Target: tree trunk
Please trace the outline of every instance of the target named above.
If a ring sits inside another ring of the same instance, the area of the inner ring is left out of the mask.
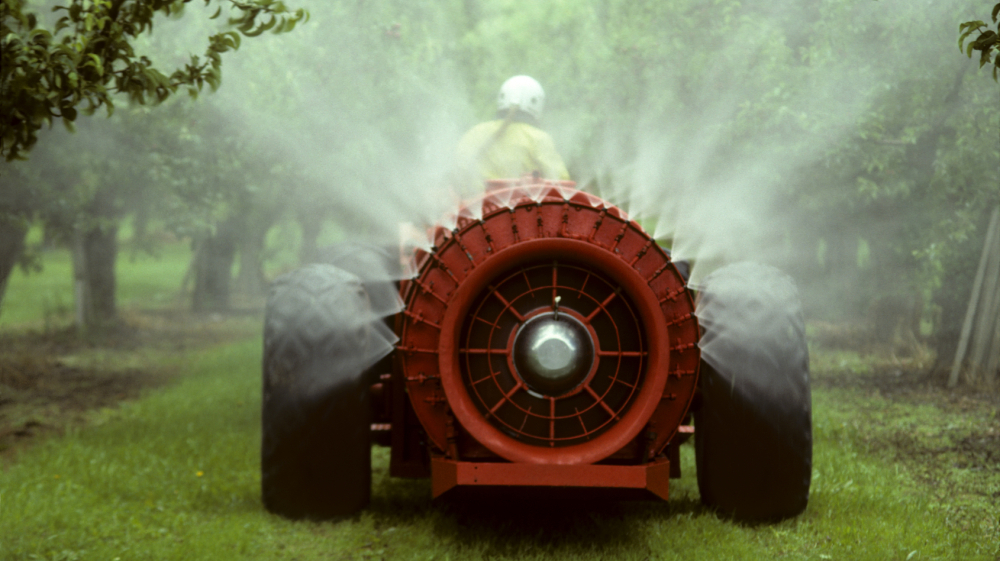
[[[118,228],[116,224],[106,224],[76,232],[73,243],[73,260],[75,303],[76,307],[75,322],[78,328],[87,330],[114,322],[117,318],[115,265],[118,251],[117,238]]]
[[[1000,338],[1000,325],[998,319],[1000,308],[1000,207],[992,214],[964,323],[961,338],[949,378],[948,387],[953,387],[957,384],[964,361],[966,368],[966,380],[973,384],[985,382],[992,385],[998,360],[1000,362],[1000,345],[994,345],[994,339]],[[966,356],[966,349],[972,351]],[[971,346],[967,345],[971,338]]]
[[[86,279],[91,298],[91,309],[94,321],[102,324],[115,320],[117,316],[116,295],[116,280],[115,267],[118,250],[117,237],[119,227],[115,224],[93,229],[88,232],[84,240],[84,248],[87,261],[86,274]]]
[[[953,250],[943,257],[942,264],[948,274],[948,281],[933,292],[933,303],[941,309],[939,318],[935,322],[932,340],[936,355],[934,370],[947,376],[953,364],[966,314],[988,226],[989,214],[984,212],[984,219],[979,222],[976,232],[963,242],[954,246]]]
[[[298,212],[298,221],[302,229],[302,240],[299,255],[299,260],[300,264],[307,264],[316,262],[318,255],[317,240],[322,227],[322,222],[325,214],[313,212]]]
[[[253,298],[261,296],[265,293],[266,283],[263,272],[261,255],[267,228],[259,225],[249,228],[239,238],[238,247],[240,258],[239,268],[235,284],[237,293]]]
[[[202,238],[197,245],[193,263],[195,281],[192,302],[192,310],[196,312],[227,311],[230,306],[232,271],[237,245],[238,229],[235,224],[236,219],[231,218],[220,224],[215,234]]]
[[[24,251],[27,226],[23,221],[0,216],[0,311],[2,311],[2,306],[9,277]]]

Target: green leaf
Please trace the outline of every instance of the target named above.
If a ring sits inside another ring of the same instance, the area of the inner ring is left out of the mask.
[[[94,53],[87,53],[90,60],[85,66],[93,66],[98,73],[98,75],[103,77],[103,71],[104,71],[101,57]]]
[[[969,35],[985,24],[979,21],[971,21],[960,24],[960,29],[961,33],[958,40],[958,43],[960,50],[964,50],[964,42]]]
[[[975,42],[976,50],[987,50],[997,43],[998,39],[997,34],[991,30],[989,30],[981,34]]]

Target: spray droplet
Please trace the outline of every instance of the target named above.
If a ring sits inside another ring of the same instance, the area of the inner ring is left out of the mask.
[[[459,215],[453,212],[449,212],[443,216],[439,223],[441,226],[450,231],[455,229],[458,223]]]
[[[502,189],[494,192],[493,197],[494,202],[500,207],[504,207],[511,208],[512,204],[511,203],[514,190],[510,188]]]
[[[483,207],[485,199],[480,198],[467,203],[463,206],[459,212],[459,216],[462,218],[467,218],[473,221],[477,221],[481,219],[483,215]]]
[[[561,184],[557,184],[556,189],[562,199],[568,200],[574,196],[577,192],[575,188],[571,187]]]
[[[605,208],[605,201],[599,197],[589,194],[585,193],[587,200],[589,205],[597,209]]]
[[[543,198],[545,194],[548,190],[545,185],[539,184],[533,184],[525,186],[525,190],[528,198],[537,203]]]

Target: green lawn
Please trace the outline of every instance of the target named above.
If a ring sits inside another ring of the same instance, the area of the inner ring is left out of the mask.
[[[66,250],[53,250],[44,254],[44,270],[40,273],[26,273],[18,267],[10,275],[7,291],[0,310],[0,326],[8,326],[40,321],[52,322],[72,317],[73,307],[73,276],[70,253]]]
[[[89,413],[87,422],[60,436],[41,437],[4,465],[0,478],[0,560],[301,559],[749,559],[996,560],[1000,554],[1000,478],[996,469],[967,464],[958,444],[1000,428],[997,410],[981,403],[948,408],[932,400],[886,398],[850,377],[877,376],[871,360],[842,352],[817,352],[813,354],[815,451],[812,496],[805,514],[777,525],[744,526],[720,519],[699,506],[692,447],[682,447],[683,479],[673,481],[671,502],[536,504],[431,502],[428,481],[388,478],[388,451],[375,448],[373,505],[360,515],[334,523],[291,522],[265,512],[259,498],[260,344],[257,319],[247,318],[233,328],[243,340],[194,350],[138,352],[128,358],[128,368],[142,368],[142,361],[164,362],[180,373],[173,384],[147,391],[141,399]],[[46,309],[71,308],[69,256],[56,252],[46,256],[46,272],[25,278],[18,272],[12,281],[1,325],[33,328],[44,319]],[[162,259],[120,260],[119,292],[123,306],[160,307],[169,305],[187,265],[187,247],[178,243],[167,248]]]
[[[72,259],[68,249],[45,250],[43,257],[44,269],[40,272],[26,273],[19,268],[15,269],[9,280],[7,292],[0,311],[0,328],[26,324],[51,326],[72,321],[74,305]],[[121,252],[116,264],[116,273],[118,305],[123,308],[139,305],[145,309],[176,305],[182,281],[191,256],[190,245],[185,243],[163,244],[157,257],[139,252],[133,255],[127,250]]]
[[[537,559],[995,559],[999,552],[996,513],[981,505],[959,513],[917,482],[918,473],[874,450],[846,405],[860,397],[844,389],[815,392],[815,468],[812,497],[805,515],[780,524],[748,527],[721,520],[698,506],[692,449],[686,445],[683,457],[684,478],[674,481],[671,503],[605,503],[498,508],[491,504],[431,503],[428,482],[388,478],[386,450],[374,449],[375,481],[372,508],[358,516],[334,523],[289,522],[264,511],[259,500],[260,340],[255,338],[174,359],[186,372],[177,384],[151,393],[141,400],[93,413],[89,426],[39,443],[22,453],[0,480],[0,559],[476,559],[480,558]],[[938,411],[917,408],[905,422],[929,422]]]
[[[132,249],[131,230],[126,223],[120,234],[120,250],[116,265],[117,299],[120,310],[138,307],[144,309],[187,306],[191,303],[181,296],[181,285],[191,260],[191,244],[188,240],[165,242],[157,246],[155,255]],[[69,250],[64,248],[42,249],[43,271],[26,273],[17,267],[10,276],[7,293],[0,310],[0,329],[26,325],[50,327],[69,323],[73,320],[74,303],[72,257]],[[296,267],[300,234],[295,224],[282,224],[269,233],[264,253],[266,257],[264,264],[265,273],[271,278]],[[319,239],[320,245],[329,244],[341,238],[343,233],[327,223]],[[41,231],[36,227],[29,232],[28,244],[41,245]]]

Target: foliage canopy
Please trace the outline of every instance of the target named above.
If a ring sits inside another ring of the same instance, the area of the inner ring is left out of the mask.
[[[1000,71],[1000,34],[1000,22],[998,18],[1000,14],[1000,1],[993,8],[991,14],[992,21],[997,31],[990,29],[988,24],[980,20],[964,22],[960,26],[959,48],[965,52],[968,57],[972,59],[973,51],[980,51],[980,67],[990,63],[992,56],[993,68],[992,75],[996,82]],[[971,36],[975,32],[979,33],[975,40],[971,40]]]
[[[189,62],[167,74],[155,67],[149,57],[137,56],[132,44],[137,37],[152,32],[155,14],[178,15],[191,0],[71,0],[66,4],[57,4],[51,9],[59,15],[52,31],[41,25],[37,11],[24,0],[2,0],[0,7],[0,116],[0,155],[9,160],[19,158],[36,143],[38,129],[60,117],[68,126],[77,118],[79,106],[88,114],[104,105],[111,114],[114,94],[124,94],[134,103],[161,102],[184,85],[195,95],[206,83],[214,90],[221,81],[221,54],[240,47],[240,35],[255,36],[269,30],[276,32],[289,31],[308,15],[301,9],[292,11],[276,0],[218,1],[232,7],[235,13],[227,22],[236,29],[210,35],[208,48],[202,56],[192,55]],[[213,18],[223,13],[221,4]],[[206,6],[216,0],[205,0]]]

